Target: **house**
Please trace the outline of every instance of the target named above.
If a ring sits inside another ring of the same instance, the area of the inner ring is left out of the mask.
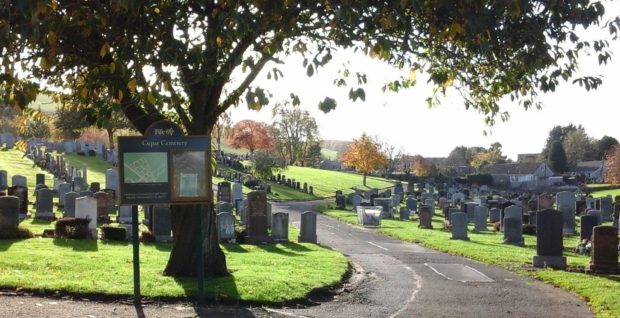
[[[591,182],[597,183],[601,183],[603,181],[604,173],[604,161],[580,161],[569,173],[573,176],[580,176],[585,178]]]
[[[549,178],[555,174],[544,161],[543,163],[515,163],[491,164],[483,167],[481,172],[487,173],[493,176],[495,185],[503,185],[511,188],[534,189],[547,185]]]
[[[320,169],[331,170],[342,170],[343,167],[341,162],[340,161],[332,160],[324,160],[319,163],[319,167]]]

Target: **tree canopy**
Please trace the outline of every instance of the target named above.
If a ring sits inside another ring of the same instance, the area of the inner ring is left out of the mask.
[[[349,147],[341,156],[342,161],[346,166],[353,167],[359,172],[363,174],[363,185],[366,185],[366,177],[373,172],[386,164],[388,160],[386,156],[382,152],[380,143],[376,139],[371,137],[364,133],[360,138],[353,140]]]
[[[287,55],[302,54],[308,77],[330,61],[335,50],[345,48],[373,56],[410,74],[386,83],[385,90],[397,91],[415,84],[416,73],[427,72],[438,96],[453,86],[466,98],[465,107],[475,109],[486,115],[487,123],[493,123],[496,117],[506,118],[507,114],[499,108],[499,99],[508,96],[526,108],[536,106],[536,91],[553,91],[560,82],[571,80],[589,89],[597,87],[602,81],[596,77],[575,78],[578,56],[589,49],[602,64],[610,59],[606,39],[584,40],[574,31],[578,27],[588,28],[599,25],[605,9],[601,2],[584,0],[560,1],[423,1],[419,0],[383,1],[226,0],[218,1],[171,1],[115,0],[106,1],[24,0],[6,2],[0,8],[0,87],[3,101],[10,106],[23,107],[35,98],[40,87],[71,95],[82,107],[93,108],[103,119],[114,110],[121,110],[138,131],[143,132],[155,121],[166,118],[176,121],[190,134],[209,135],[220,115],[232,106],[242,104],[257,110],[269,103],[269,92],[254,84],[259,74],[278,81],[285,75],[277,67]],[[197,256],[193,249],[196,235],[191,226],[196,223],[190,207],[174,207],[175,241],[165,273],[171,275],[194,275]],[[216,231],[208,230],[205,261],[207,274],[227,275],[224,257],[217,243]],[[366,81],[366,74],[344,69],[335,76],[334,85],[348,88],[351,100],[364,100],[365,94],[360,85]],[[337,105],[334,98],[327,96],[318,106],[327,113]],[[605,25],[613,36],[617,34],[620,18]],[[215,229],[215,216],[207,212],[207,228]],[[429,104],[436,104],[437,96],[430,96]]]
[[[262,149],[272,149],[274,146],[274,140],[266,126],[262,123],[251,120],[242,120],[233,126],[230,134],[229,141],[230,145],[235,148],[247,148],[253,154],[255,150]]]
[[[552,171],[556,173],[562,174],[568,170],[568,163],[566,154],[563,146],[561,142],[556,140],[556,141],[552,143],[548,156],[549,160],[549,164]]]

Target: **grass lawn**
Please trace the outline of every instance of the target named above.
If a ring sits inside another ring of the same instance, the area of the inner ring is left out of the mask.
[[[132,244],[124,242],[108,242],[104,241],[35,238],[24,240],[0,240],[0,286],[4,288],[18,288],[52,293],[59,291],[68,293],[131,296],[133,292]],[[232,273],[230,277],[208,279],[205,286],[207,298],[212,301],[271,304],[302,300],[312,290],[338,284],[347,270],[347,260],[343,255],[331,249],[312,244],[291,242],[284,244],[252,245],[222,244],[228,266]],[[150,298],[167,297],[193,297],[196,292],[196,280],[189,278],[174,278],[162,276],[171,248],[171,244],[141,244],[140,251],[142,295]],[[291,227],[289,237],[296,238],[299,232]]]
[[[620,189],[610,189],[612,190],[607,190],[595,191],[591,193],[592,196],[596,198],[597,197],[604,197],[610,195],[614,198],[618,195],[620,195]]]
[[[350,188],[355,187],[362,189],[393,187],[394,183],[386,179],[375,177],[367,177],[367,187],[363,186],[363,176],[355,173],[327,170],[305,167],[290,166],[282,172],[288,179],[294,179],[301,182],[307,182],[309,186],[313,186],[315,196],[320,198],[333,197],[336,190],[342,190],[344,194],[355,192]]]
[[[30,159],[23,157],[23,152],[15,149],[10,150],[0,150],[0,170],[6,170],[8,175],[7,180],[9,187],[12,183],[11,178],[15,175],[21,175],[27,177],[27,185],[29,189],[29,197],[33,197],[33,192],[36,185],[36,174],[41,173],[45,174],[45,181],[47,185],[53,184],[53,175],[44,171],[38,167],[34,165]]]
[[[620,275],[611,275],[607,276],[589,275],[577,272],[560,271],[548,269],[535,269],[531,267],[532,258],[536,253],[536,236],[524,235],[525,246],[521,247],[512,245],[502,244],[503,234],[491,231],[480,233],[473,233],[473,225],[470,225],[469,237],[471,241],[450,240],[451,233],[443,229],[443,217],[439,216],[442,211],[436,210],[437,215],[433,219],[433,230],[419,229],[417,217],[413,216],[413,221],[389,220],[382,220],[377,232],[402,240],[416,243],[439,251],[462,256],[489,264],[497,265],[522,274],[532,276],[575,293],[589,302],[597,317],[620,317],[620,302],[615,294],[611,293],[612,290],[620,290]],[[568,266],[574,269],[582,269],[589,263],[589,257],[571,252],[578,242],[579,236],[564,237],[564,254],[567,258]],[[357,220],[356,214],[350,211],[332,210],[324,206],[322,211],[328,215],[352,224],[356,224]]]

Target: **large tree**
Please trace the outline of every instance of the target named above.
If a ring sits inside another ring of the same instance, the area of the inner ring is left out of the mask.
[[[277,80],[284,75],[275,67],[289,54],[302,53],[307,75],[312,76],[318,68],[328,63],[337,48],[347,48],[366,53],[411,73],[387,84],[386,89],[396,91],[414,84],[416,72],[426,71],[439,94],[454,86],[465,98],[465,107],[482,111],[488,123],[507,116],[498,103],[505,95],[517,100],[525,109],[536,105],[536,91],[552,91],[563,79],[571,79],[590,90],[601,83],[597,77],[572,78],[577,68],[577,56],[590,49],[602,63],[609,59],[608,43],[598,40],[588,44],[575,33],[576,28],[598,25],[605,8],[599,1],[416,1],[320,1],[288,0],[156,1],[134,0],[85,1],[60,0],[47,1],[4,1],[0,9],[0,84],[6,104],[22,108],[35,97],[39,81],[87,101],[104,93],[113,98],[113,103],[101,107],[119,107],[140,133],[155,121],[165,118],[176,120],[190,135],[209,135],[220,115],[232,106],[244,103],[253,110],[269,104],[267,91],[252,85],[261,73]],[[173,219],[175,239],[165,275],[194,275],[197,261],[195,219],[191,206],[174,207]],[[213,208],[205,211],[205,264],[208,275],[227,275],[225,258],[218,245]],[[365,93],[357,84],[365,82],[366,75],[346,70],[338,74],[336,85],[350,85],[349,97],[364,100]],[[334,99],[327,97],[318,106],[327,112],[337,106]],[[610,32],[617,33],[619,21],[608,24]],[[428,102],[434,104],[436,100],[432,95]]]
[[[563,146],[561,142],[556,140],[556,141],[552,143],[548,156],[549,164],[551,170],[556,173],[561,174],[568,170],[568,166],[567,157]]]
[[[603,159],[604,161],[606,153],[614,148],[614,146],[618,145],[619,143],[617,139],[613,137],[605,135],[598,141],[597,146],[598,151],[597,155],[597,159]]]
[[[364,132],[361,137],[353,140],[349,147],[341,156],[342,161],[346,166],[353,167],[363,175],[363,185],[366,186],[367,176],[387,163],[388,159],[382,152],[380,142],[375,138],[369,136]]]
[[[579,126],[578,129],[571,131],[567,134],[563,144],[564,150],[565,150],[569,168],[573,168],[581,161],[597,160],[598,148],[598,142],[589,136],[588,136],[583,127]]]
[[[249,150],[252,155],[255,150],[261,149],[265,150],[274,148],[274,143],[273,138],[270,133],[265,124],[251,120],[243,120],[233,125],[229,138],[229,143],[234,148],[245,148]]]
[[[293,164],[302,164],[309,156],[310,146],[317,145],[320,140],[320,136],[317,123],[307,110],[304,110],[295,103],[284,102],[277,104],[273,109],[272,115],[273,123],[272,128],[275,144],[278,151],[286,162]]]
[[[604,165],[604,179],[606,183],[614,184],[620,184],[620,145],[615,145],[606,153]]]

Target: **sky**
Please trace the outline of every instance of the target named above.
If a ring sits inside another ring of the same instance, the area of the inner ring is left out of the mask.
[[[573,124],[582,125],[589,136],[599,139],[606,134],[620,140],[620,39],[611,43],[611,50],[616,54],[608,65],[599,66],[595,56],[585,58],[581,55],[580,70],[583,74],[603,76],[603,83],[596,91],[588,91],[574,83],[563,83],[552,93],[538,95],[544,106],[541,110],[531,109],[526,111],[516,103],[506,99],[501,102],[501,109],[509,111],[510,117],[505,123],[498,119],[494,126],[489,127],[484,124],[484,116],[473,110],[465,110],[462,99],[455,90],[443,98],[440,106],[429,109],[424,100],[431,95],[432,89],[423,76],[419,75],[413,88],[397,93],[382,93],[381,88],[385,83],[398,77],[399,71],[362,53],[340,52],[328,66],[319,70],[313,77],[307,78],[299,56],[292,56],[286,59],[282,69],[286,77],[276,82],[266,79],[266,73],[259,77],[256,82],[260,87],[268,88],[273,95],[270,99],[270,105],[286,100],[291,92],[298,94],[302,102],[301,107],[309,111],[317,121],[322,140],[351,140],[365,133],[379,137],[410,155],[419,154],[425,157],[445,157],[457,146],[477,146],[488,147],[496,141],[502,144],[504,154],[515,161],[520,153],[538,153],[542,150],[549,132],[553,126]],[[350,62],[350,69],[367,72],[366,102],[348,100],[348,88],[336,88],[332,83],[342,63]],[[271,124],[271,105],[256,112],[241,106],[230,111],[233,123],[246,118]],[[318,109],[318,104],[327,95],[338,101],[336,109],[326,114]],[[605,2],[608,17],[620,15],[620,1]],[[608,36],[608,30],[588,30],[589,34]],[[485,136],[484,130],[490,133]]]

